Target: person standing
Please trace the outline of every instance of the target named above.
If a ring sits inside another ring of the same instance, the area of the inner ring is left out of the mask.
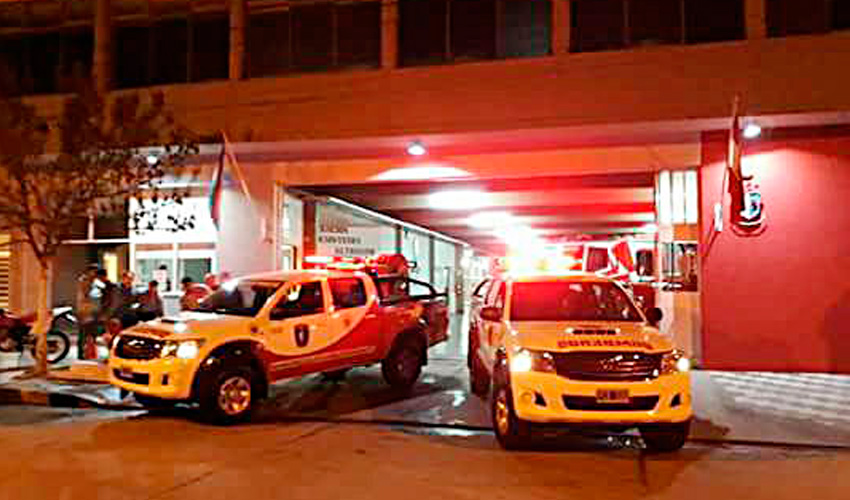
[[[135,274],[131,271],[125,271],[122,275],[121,283],[119,290],[121,302],[118,314],[122,328],[127,328],[134,325],[137,321],[135,312],[133,306],[137,303],[138,298],[134,288],[135,280]]]
[[[198,308],[200,302],[211,293],[208,287],[203,284],[193,282],[192,278],[187,276],[182,279],[181,282],[183,293],[180,299],[180,306],[181,310],[193,310]]]
[[[93,342],[97,334],[98,306],[98,299],[96,298],[95,281],[97,276],[98,268],[97,264],[93,264],[88,266],[84,272],[80,275],[77,281],[76,298],[76,308],[75,312],[78,322],[77,355],[78,359],[86,359],[85,350],[86,345],[89,341]]]
[[[148,291],[138,298],[139,306],[137,310],[137,316],[139,321],[149,321],[159,317],[163,316],[163,303],[158,291],[159,283],[155,279],[148,283]]]

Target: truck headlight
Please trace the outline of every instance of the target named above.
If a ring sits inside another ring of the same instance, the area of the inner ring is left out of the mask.
[[[554,359],[550,353],[543,351],[535,351],[520,349],[512,358],[510,364],[510,368],[512,372],[526,372],[530,371],[552,373],[556,372]]]
[[[163,346],[161,352],[161,357],[176,357],[180,359],[192,359],[197,357],[200,348],[203,344],[203,340],[186,340],[182,341],[167,341]]]
[[[663,355],[661,365],[661,375],[676,373],[682,373],[690,371],[691,365],[690,359],[686,357],[684,352],[680,350],[674,350]]]

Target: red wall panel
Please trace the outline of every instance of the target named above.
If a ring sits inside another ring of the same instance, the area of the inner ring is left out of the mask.
[[[751,168],[761,189],[766,213],[764,226],[752,234],[739,232],[729,224],[729,193],[722,187],[727,147],[726,134],[706,134],[703,138],[701,182],[703,357],[706,368],[736,370],[815,371],[850,373],[850,130],[809,129],[789,131],[748,143],[745,147],[744,168]],[[724,203],[724,227],[721,233],[713,232],[712,213],[722,192]]]

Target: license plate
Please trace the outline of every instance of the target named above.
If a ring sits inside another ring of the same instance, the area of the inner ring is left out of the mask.
[[[596,399],[597,403],[630,403],[629,392],[627,389],[598,389],[596,392]]]

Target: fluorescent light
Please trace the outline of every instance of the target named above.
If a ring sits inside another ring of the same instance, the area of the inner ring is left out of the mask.
[[[488,229],[512,224],[514,221],[513,216],[511,213],[503,211],[488,211],[476,213],[467,218],[466,222],[469,226],[480,229]]]
[[[410,143],[407,147],[407,153],[412,156],[422,156],[427,154],[427,150],[423,144],[419,141],[415,141]]]
[[[435,209],[442,210],[466,210],[479,208],[486,205],[486,193],[481,191],[463,190],[455,191],[441,191],[430,194],[428,200],[430,206]]]
[[[743,132],[743,138],[750,139],[754,139],[760,136],[762,131],[761,127],[757,123],[751,122],[744,127]]]
[[[422,166],[391,169],[383,172],[371,178],[375,180],[424,180],[442,178],[448,178],[469,177],[473,175],[469,172],[455,167],[432,164]]]

